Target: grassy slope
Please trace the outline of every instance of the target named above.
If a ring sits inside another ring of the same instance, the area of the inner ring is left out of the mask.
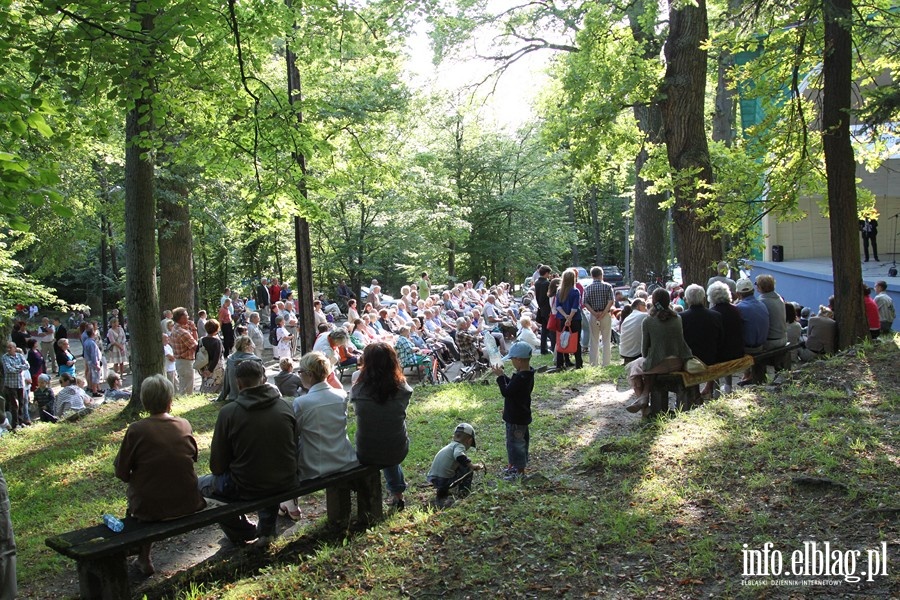
[[[272,565],[242,580],[225,569],[203,573],[200,586],[182,585],[182,598],[319,598],[469,596],[488,594],[498,596],[598,595],[605,597],[758,597],[761,589],[741,587],[741,544],[756,548],[768,541],[789,552],[808,540],[828,541],[840,549],[871,548],[886,540],[895,559],[898,530],[896,510],[900,469],[897,452],[900,349],[895,342],[866,346],[798,372],[788,385],[773,389],[742,392],[676,418],[647,423],[613,439],[580,415],[556,411],[568,403],[567,389],[611,380],[621,369],[583,371],[539,377],[535,393],[536,419],[532,427],[532,462],[543,476],[523,485],[505,484],[494,476],[505,461],[500,400],[493,386],[448,386],[417,390],[408,418],[413,450],[403,466],[412,485],[420,484],[435,451],[446,442],[456,423],[466,419],[477,428],[480,445],[473,457],[489,466],[478,493],[441,514],[409,509],[370,531],[343,539],[311,534],[280,542],[267,559]],[[103,512],[124,510],[124,486],[113,480],[111,462],[125,426],[108,410],[81,423],[59,427],[37,427],[20,436],[0,440],[4,472],[9,480],[20,558],[20,578],[54,579],[74,566],[43,547],[44,536],[92,522]],[[815,588],[820,595],[856,593],[869,597],[897,597],[900,587],[894,560],[892,575],[868,584],[845,584],[835,590]],[[207,447],[216,409],[198,397],[184,402],[179,411],[193,423],[202,449]],[[792,481],[800,475],[830,478],[848,487],[805,488]],[[804,588],[766,589],[768,594],[803,595]],[[427,489],[413,487],[410,499],[426,499]]]

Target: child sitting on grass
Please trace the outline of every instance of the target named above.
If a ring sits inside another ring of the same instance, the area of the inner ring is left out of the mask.
[[[450,488],[458,485],[459,497],[465,497],[470,493],[474,470],[484,469],[483,465],[473,463],[466,454],[467,449],[476,447],[476,442],[474,428],[469,423],[460,423],[456,428],[453,436],[453,440],[436,454],[428,474],[427,479],[436,490],[436,498],[434,504],[441,508],[450,506],[452,501],[449,497]]]
[[[292,398],[305,393],[300,377],[293,372],[294,367],[292,358],[283,358],[278,362],[281,370],[274,378],[274,383],[283,397],[288,398]]]
[[[60,375],[60,383],[63,387],[56,396],[56,400],[53,412],[57,419],[76,420],[97,406],[103,403],[103,400],[94,400],[83,390],[84,380],[64,373]]]
[[[55,400],[55,396],[52,389],[49,385],[50,383],[50,376],[46,374],[41,374],[38,378],[38,386],[34,393],[34,399],[38,406],[40,415],[40,420],[46,422],[57,423],[57,419],[53,412]]]
[[[508,466],[504,474],[504,479],[513,480],[523,476],[527,467],[529,450],[529,425],[532,421],[531,408],[531,396],[534,385],[534,370],[529,366],[533,348],[525,342],[519,341],[513,344],[504,360],[510,359],[516,372],[510,377],[506,377],[502,366],[493,367],[493,371],[497,377],[497,383],[504,400],[503,420],[506,426],[506,444],[508,459]]]
[[[132,393],[121,390],[122,381],[120,375],[114,372],[111,372],[106,379],[109,388],[105,391],[104,398],[105,402],[124,400],[130,400]]]

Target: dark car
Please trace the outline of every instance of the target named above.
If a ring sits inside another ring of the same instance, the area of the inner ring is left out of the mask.
[[[621,271],[618,266],[611,265],[609,266],[602,266],[604,274],[604,281],[610,284],[614,287],[623,286],[624,284],[624,275]]]

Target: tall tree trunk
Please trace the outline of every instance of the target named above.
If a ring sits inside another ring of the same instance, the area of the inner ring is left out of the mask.
[[[666,199],[663,193],[649,194],[646,189],[652,184],[640,175],[649,157],[646,144],[659,144],[664,142],[663,133],[662,114],[658,104],[647,106],[636,106],[633,110],[639,128],[644,135],[644,142],[635,160],[636,177],[634,207],[634,233],[633,278],[642,281],[647,281],[649,271],[661,275],[665,274],[667,250],[666,223],[667,213],[659,205]]]
[[[159,183],[162,193],[158,195],[158,237],[160,276],[160,306],[167,309],[183,306],[193,313],[195,309],[193,300],[194,296],[193,251],[189,208],[187,202],[187,190],[182,180],[170,179],[161,179]]]
[[[867,329],[861,291],[862,277],[858,236],[858,218],[855,176],[856,168],[849,130],[852,84],[852,41],[851,22],[852,0],[824,0],[825,46],[823,66],[823,93],[822,128],[830,218],[830,234],[833,265],[836,321],[840,324],[838,346],[843,348],[856,343],[866,335]]]
[[[135,415],[142,409],[140,387],[146,377],[163,372],[156,277],[155,235],[156,211],[154,192],[154,165],[152,151],[140,137],[154,131],[152,95],[146,93],[136,101],[126,120],[125,188],[126,300],[131,350],[130,363],[133,376],[133,394],[124,412]],[[137,77],[147,78],[154,61],[152,49],[137,47],[133,53],[139,62],[133,66]],[[145,10],[144,2],[131,2],[131,12],[137,14],[143,13],[141,23],[143,34],[149,36],[154,27],[154,12]],[[152,82],[147,82],[147,89],[153,88]]]
[[[456,274],[456,239],[450,239],[448,243],[448,261],[447,263],[448,277],[452,281]]]
[[[311,247],[308,221],[304,217],[294,216],[294,235],[297,270],[297,299],[299,306],[300,344],[301,352],[305,353],[312,350],[316,335],[315,321],[313,311],[314,291],[311,260]],[[302,98],[300,73],[297,67],[295,54],[288,45],[286,51],[286,59],[288,94],[289,103],[295,108],[295,114],[299,124],[303,124],[303,115],[300,106]],[[304,153],[298,149],[291,153],[299,168],[301,176],[298,181],[298,189],[305,200],[309,197],[306,182],[307,171]],[[295,21],[294,28],[294,36],[298,35],[299,31]],[[286,5],[291,8],[292,0],[286,0]]]
[[[732,54],[724,48],[720,48],[717,58],[717,81],[715,103],[712,124],[712,140],[723,142],[728,148],[733,144],[734,138],[736,115],[736,103],[731,70],[734,65],[734,59]],[[735,16],[742,4],[742,0],[728,0],[728,22],[737,27]]]
[[[571,188],[568,191],[566,202],[567,206],[567,215],[568,221],[574,228],[575,221],[574,204],[575,204]],[[577,235],[570,245],[571,259],[570,266],[575,266],[579,265],[578,238]]]
[[[634,250],[632,260],[632,273],[624,274],[643,281],[647,280],[649,272],[664,274],[666,267],[666,211],[658,207],[666,199],[663,193],[649,194],[647,190],[651,184],[640,175],[649,157],[647,149],[648,144],[658,145],[664,143],[662,111],[657,103],[644,106],[637,105],[632,109],[637,125],[643,135],[642,146],[635,160],[634,235]],[[639,0],[631,5],[628,16],[632,36],[643,48],[642,57],[646,60],[657,60],[662,46],[661,39],[648,23],[656,23],[656,18],[650,20],[643,18],[646,11],[658,12],[657,3],[646,0]]]
[[[594,265],[603,265],[603,252],[601,248],[600,233],[600,224],[598,202],[598,189],[596,185],[591,185],[587,198],[588,207],[590,212],[590,223],[593,247],[595,252]],[[590,266],[586,265],[586,268],[590,269]]]
[[[675,171],[675,207],[673,219],[679,245],[677,253],[685,283],[705,283],[715,272],[714,266],[719,259],[720,247],[709,228],[709,217],[701,217],[698,212],[706,208],[710,201],[703,196],[709,193],[707,187],[713,180],[704,116],[704,104],[707,69],[707,51],[701,47],[709,40],[706,1],[699,0],[693,5],[674,0],[669,0],[670,16],[670,31],[665,46],[666,72],[662,91],[665,99],[661,102],[669,166]]]

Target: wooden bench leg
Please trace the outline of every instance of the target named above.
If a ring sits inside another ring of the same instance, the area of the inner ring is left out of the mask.
[[[649,417],[660,413],[664,413],[668,411],[668,390],[654,386],[650,394]]]
[[[351,496],[351,488],[346,484],[326,488],[326,497],[327,519],[330,524],[339,527],[345,527],[349,524],[352,509]]]
[[[357,493],[357,509],[358,519],[365,524],[375,523],[383,518],[383,511],[381,483],[381,473],[377,471],[351,483],[326,488],[327,519],[334,526],[345,527],[349,524],[352,511],[351,490]]]
[[[383,517],[383,510],[381,480],[381,473],[376,471],[357,483],[356,489],[357,493],[357,507],[359,519],[368,525],[380,521]]]
[[[699,385],[697,385],[682,389],[677,392],[677,400],[678,408],[686,411],[698,406],[702,403]]]
[[[87,599],[112,600],[129,600],[131,596],[127,573],[126,558],[124,554],[99,560],[79,561],[77,565],[81,598]]]
[[[755,362],[752,368],[752,379],[753,383],[758,384],[765,384],[767,381],[767,369],[768,365],[764,362],[758,362],[760,363]]]

